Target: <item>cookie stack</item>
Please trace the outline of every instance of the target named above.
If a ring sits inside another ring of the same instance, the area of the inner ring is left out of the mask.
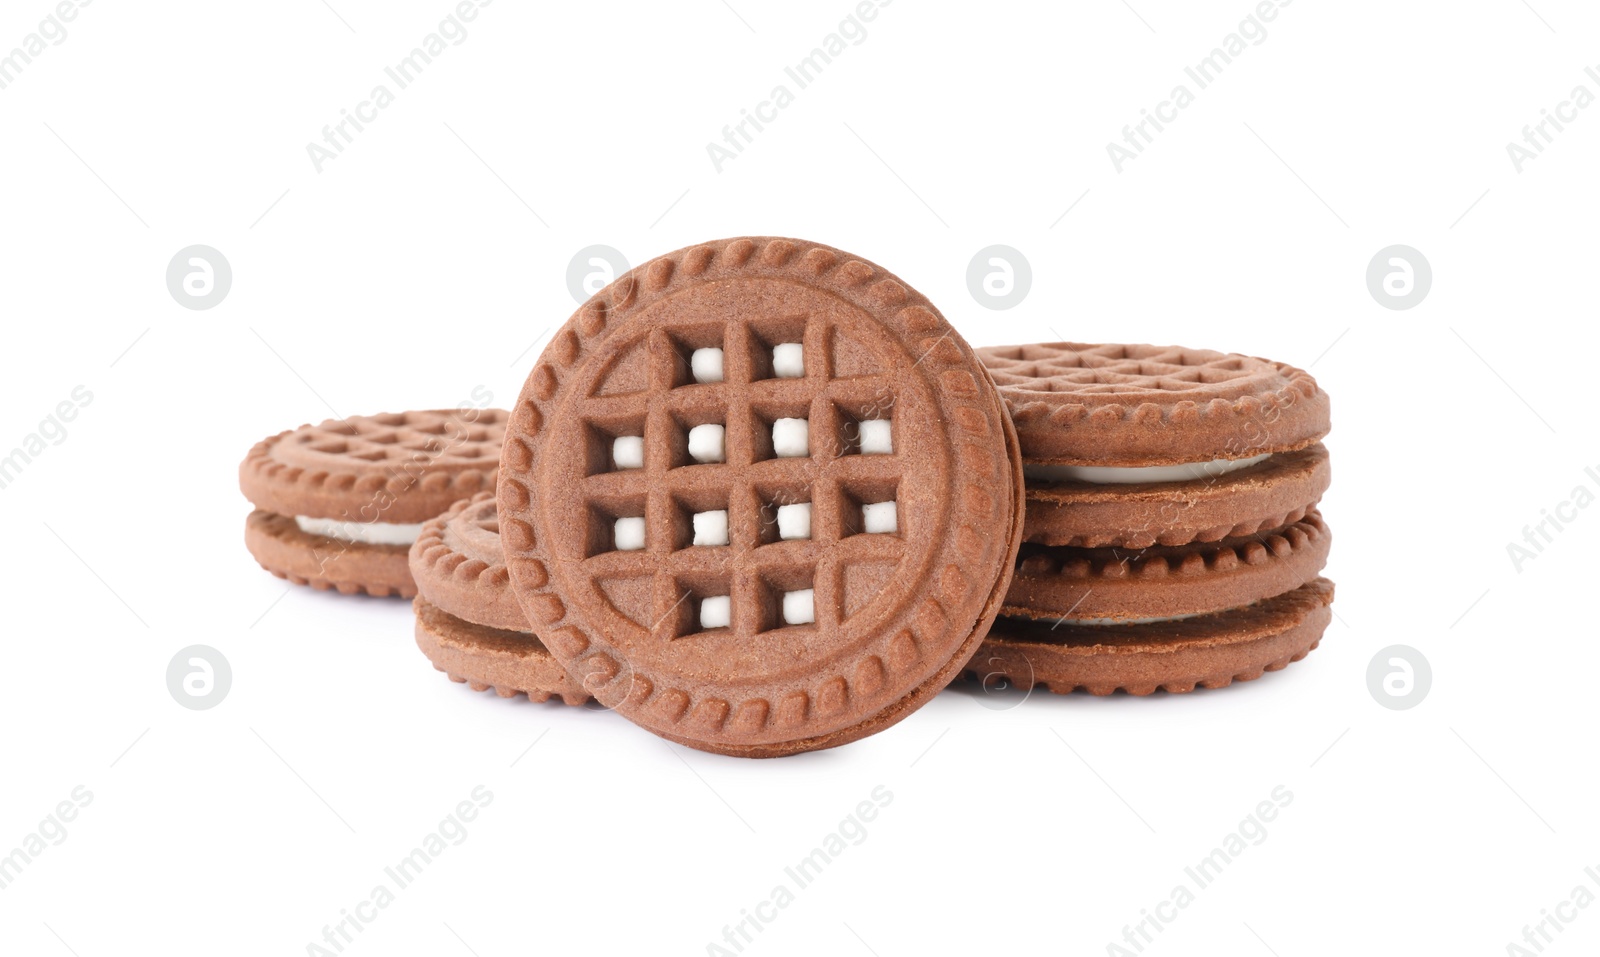
[[[1007,404],[1020,439],[1026,480],[1025,538],[1000,619],[968,668],[969,676],[1064,693],[1080,688],[1101,696],[1122,689],[1134,694],[1222,686],[1282,668],[1315,649],[1331,616],[1332,583],[1320,577],[1332,538],[1316,506],[1330,482],[1328,452],[1320,441],[1329,429],[1329,399],[1308,373],[1281,363],[1234,354],[1175,347],[1060,343],[978,349]]]
[[[425,523],[409,554],[410,570],[417,584],[415,637],[420,650],[452,680],[481,691],[493,688],[501,698],[523,693],[538,703],[555,697],[569,705],[584,704],[590,696],[553,657],[532,632],[512,590],[501,547],[496,504],[492,491],[455,504],[445,513]]]
[[[1308,374],[1277,362],[1199,350],[1145,346],[1053,344],[972,350],[925,297],[879,266],[818,243],[760,236],[703,244],[664,255],[622,276],[583,305],[550,340],[511,411],[409,412],[308,425],[258,443],[240,467],[241,488],[258,509],[247,519],[247,545],[264,568],[298,583],[376,595],[415,596],[415,642],[439,671],[476,689],[576,705],[595,700],[663,738],[715,753],[765,758],[845,744],[898,723],[964,672],[1025,687],[1144,694],[1224,685],[1282,667],[1314,648],[1329,620],[1333,585],[1320,577],[1331,539],[1316,506],[1328,484],[1328,399]]]
[[[455,502],[494,485],[507,414],[503,410],[467,408],[350,417],[301,427],[264,439],[252,448],[238,468],[241,491],[256,509],[247,517],[245,543],[262,568],[293,583],[350,594],[411,597],[417,592],[406,559],[423,522],[447,510]]]

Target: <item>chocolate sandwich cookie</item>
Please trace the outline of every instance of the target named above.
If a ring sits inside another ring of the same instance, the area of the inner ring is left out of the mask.
[[[1051,620],[1065,619],[1084,624],[1193,616],[1237,608],[1292,590],[1317,577],[1327,560],[1332,535],[1314,507],[1301,520],[1266,532],[1177,546],[1077,548],[1023,545],[1002,615]]]
[[[1021,469],[1015,434],[983,365],[932,304],[886,270],[841,251],[801,240],[759,237],[704,243],[660,257],[621,277],[580,308],[550,341],[511,412],[499,491],[499,526],[513,586],[532,626],[569,673],[595,676],[590,689],[601,702],[660,736],[703,750],[758,758],[840,745],[890,726],[924,704],[963,667],[1000,607],[1022,532]]]
[[[1329,618],[1333,585],[1318,577],[1328,558],[1332,537],[1316,507],[1329,483],[1328,454],[1319,441],[1329,428],[1329,399],[1308,373],[1271,360],[1175,347],[1061,344],[980,349],[1016,424],[1023,451],[1027,490],[1025,538],[1001,617],[968,672],[988,679],[1001,674],[1020,685],[1042,684],[1062,693],[1081,686],[1101,695],[1121,687],[1138,694],[1216,686],[1284,666],[1314,648]]]
[[[276,576],[320,589],[409,597],[416,593],[406,557],[424,522],[448,509],[453,502],[494,487],[507,413],[502,410],[469,408],[349,417],[287,431],[257,443],[239,466],[240,489],[255,508],[246,522],[246,545],[259,564]]]
[[[1246,607],[1162,623],[1146,622],[1113,627],[1000,618],[966,670],[966,676],[990,686],[1002,682],[1025,690],[1038,689],[1064,694],[1080,688],[1096,695],[1108,695],[1119,689],[1142,696],[1158,690],[1185,693],[1197,687],[1214,688],[1255,678],[1299,660],[1317,647],[1330,620],[1334,586],[1328,579],[1316,578],[1300,587]]]
[[[503,698],[522,693],[538,703],[556,697],[570,705],[582,704],[591,697],[560,665],[531,630],[511,588],[500,541],[494,492],[484,492],[425,523],[409,554],[410,569],[417,586],[415,635],[418,646],[438,670],[480,692],[492,688]]]
[[[1027,483],[1027,542],[1085,547],[1175,545],[1253,534],[1295,523],[1321,498],[1331,480],[1327,451],[1319,442],[1329,429],[1329,399],[1310,375],[1285,363],[1207,350],[1141,345],[1056,343],[982,348],[977,351],[996,381],[1019,434]]]

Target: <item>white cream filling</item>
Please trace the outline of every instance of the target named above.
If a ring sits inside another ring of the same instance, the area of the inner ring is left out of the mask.
[[[1192,613],[1183,615],[1117,619],[1109,618],[1064,618],[1060,620],[1061,624],[1080,626],[1118,626],[1174,622],[1196,617],[1200,617],[1201,613]]]
[[[1157,466],[1123,467],[1024,464],[1025,479],[1042,482],[1078,481],[1099,484],[1121,484],[1186,481],[1217,476],[1255,465],[1269,458],[1270,453],[1238,459],[1218,459],[1210,461]]]
[[[358,543],[380,545],[410,545],[416,542],[422,528],[422,523],[411,524],[376,522],[357,522],[345,520],[309,517],[296,515],[295,521],[302,532]]]

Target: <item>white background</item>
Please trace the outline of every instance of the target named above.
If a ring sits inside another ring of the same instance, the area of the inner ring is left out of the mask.
[[[1294,3],[1120,175],[1105,153],[1253,8],[1234,2],[894,4],[720,174],[705,151],[853,9],[849,3],[522,4],[499,0],[321,174],[305,151],[453,9],[447,2],[100,3],[0,91],[0,325],[5,331],[0,453],[20,443],[79,384],[93,401],[0,495],[5,619],[0,688],[0,855],[17,846],[80,784],[93,801],[0,895],[0,937],[15,954],[303,954],[481,783],[494,801],[345,951],[358,954],[705,953],[881,784],[894,800],[744,951],[749,954],[1104,953],[1280,784],[1294,797],[1269,828],[1145,948],[1145,954],[1501,954],[1600,864],[1593,798],[1595,507],[1516,571],[1506,548],[1600,469],[1594,415],[1597,106],[1589,108],[1518,174],[1505,150],[1600,64],[1600,13],[1574,0]],[[673,748],[610,714],[475,694],[440,677],[414,648],[407,604],[291,590],[255,566],[243,547],[236,464],[260,436],[332,415],[455,405],[481,384],[509,405],[547,332],[575,308],[564,277],[574,251],[601,242],[639,262],[693,242],[748,233],[807,236],[877,260],[929,295],[975,345],[1051,340],[1177,343],[1264,355],[1310,368],[1334,398],[1332,524],[1338,617],[1317,653],[1286,671],[1221,691],[1142,699],[1036,695],[1005,711],[952,691],[886,733],[838,750],[760,763]],[[180,709],[164,684],[169,658],[194,642],[215,646],[233,663],[232,693],[213,711]],[[173,253],[196,242],[220,248],[235,272],[230,295],[211,311],[181,309],[163,283]],[[1374,252],[1396,242],[1418,247],[1433,264],[1433,291],[1416,309],[1382,309],[1363,279]],[[1035,278],[1021,306],[991,312],[967,292],[968,259],[995,242],[1022,250]],[[1432,693],[1410,711],[1381,709],[1367,691],[1368,660],[1398,642],[1432,661]],[[0,13],[0,53],[52,11],[47,0],[11,0]],[[1546,950],[1576,955],[1600,945],[1600,907],[1587,908]]]

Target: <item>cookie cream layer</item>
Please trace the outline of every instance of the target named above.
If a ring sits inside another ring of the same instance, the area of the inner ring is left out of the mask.
[[[423,523],[409,524],[402,523],[362,522],[302,516],[294,516],[294,520],[302,532],[355,543],[379,545],[411,545],[416,541],[423,527]]]
[[[1059,624],[1077,626],[1114,626],[1165,623],[1184,620],[1191,618],[1200,617],[1202,613],[1193,613],[1181,615],[1115,619],[1111,618],[1061,618]],[[1236,609],[1229,609],[1215,614],[1220,614]]]
[[[1261,463],[1271,457],[1269,453],[1240,459],[1218,459],[1210,461],[1157,466],[1126,467],[1023,464],[1025,479],[1038,482],[1052,482],[1075,481],[1097,484],[1118,484],[1180,482],[1218,476]]]

